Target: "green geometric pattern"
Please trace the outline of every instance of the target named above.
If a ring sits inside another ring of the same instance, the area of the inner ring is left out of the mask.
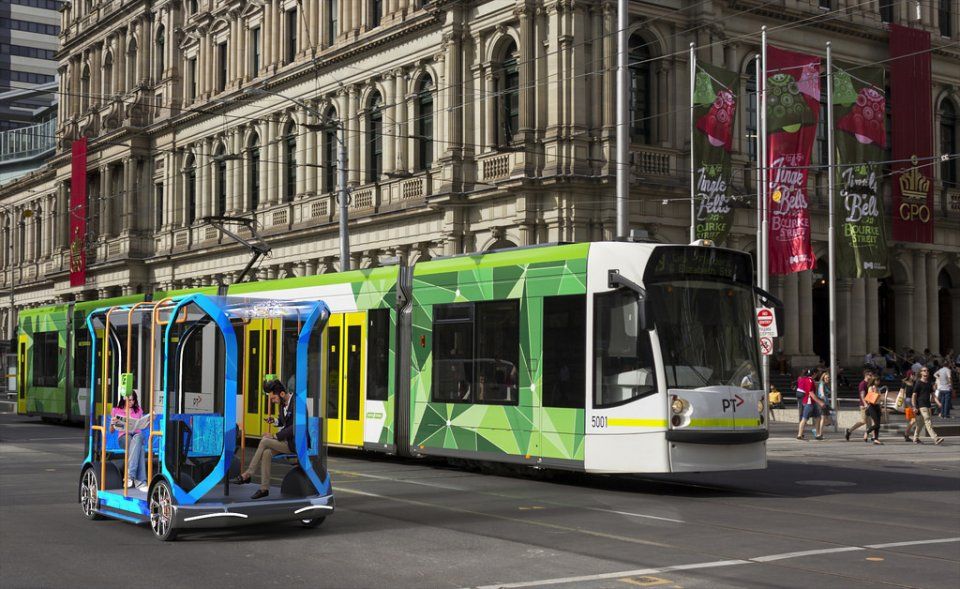
[[[460,257],[416,264],[413,285],[413,335],[411,364],[412,444],[417,447],[491,452],[520,456],[552,458],[582,461],[585,411],[581,409],[543,408],[541,398],[543,297],[586,293],[587,243]],[[431,400],[432,374],[432,331],[433,305],[460,302],[477,302],[518,298],[520,305],[519,401],[517,406],[450,403],[436,403]]]
[[[45,413],[65,415],[66,375],[66,305],[57,305],[38,309],[24,310],[19,317],[20,334],[26,336],[25,361],[26,411],[30,413]],[[57,387],[39,387],[34,385],[33,347],[36,334],[55,331],[58,335]],[[72,409],[75,415],[79,412],[75,394]]]

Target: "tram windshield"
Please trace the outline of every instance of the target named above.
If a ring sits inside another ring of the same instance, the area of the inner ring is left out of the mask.
[[[719,385],[758,389],[760,385],[753,321],[753,292],[743,287],[699,280],[672,282],[648,286],[664,364],[667,388],[696,388]]]
[[[761,388],[759,360],[756,344],[751,262],[747,254],[714,248],[681,246],[658,248],[651,260],[644,280],[660,345],[668,388],[698,388],[714,386],[731,386],[753,389]]]

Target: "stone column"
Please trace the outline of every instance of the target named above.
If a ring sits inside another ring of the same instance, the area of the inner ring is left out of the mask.
[[[387,174],[394,172],[396,163],[396,144],[400,141],[396,123],[399,118],[398,114],[403,106],[396,106],[395,81],[394,83],[395,74],[391,72],[384,75],[383,79],[384,95],[384,106],[382,119],[383,123],[382,132],[382,152],[383,160],[382,173]]]
[[[273,46],[272,55],[274,64],[278,64],[282,62],[283,54],[282,32],[284,27],[284,15],[280,0],[272,0],[275,17],[273,20],[271,35],[272,35]]]
[[[258,208],[262,208],[268,204],[269,200],[267,193],[270,177],[268,171],[269,163],[268,163],[270,151],[269,147],[270,131],[270,121],[262,122],[259,127],[260,147],[259,149],[261,156],[259,164],[259,187],[260,185]],[[251,210],[254,209],[250,200]],[[252,200],[253,196],[251,193],[250,197]]]
[[[348,171],[348,182],[350,186],[356,186],[360,184],[360,155],[361,139],[359,131],[360,124],[358,119],[359,97],[359,90],[354,86],[349,89],[347,100],[347,117],[346,122],[347,148],[349,156],[347,165]]]
[[[838,279],[836,288],[837,326],[837,356],[838,362],[842,363],[849,359],[850,353],[850,326],[853,319],[851,315],[851,295],[852,281],[847,279]]]
[[[874,278],[865,278],[865,294],[866,298],[865,311],[866,341],[867,350],[872,353],[879,351],[879,310],[878,281]]]
[[[272,45],[274,13],[272,9],[272,5],[264,6],[263,19],[261,27],[260,39],[261,49],[261,62],[260,67],[263,68],[273,63],[272,58]],[[251,77],[256,77],[258,72],[253,72]]]
[[[280,184],[277,183],[278,175],[278,168],[283,168],[276,163],[279,161],[278,152],[278,146],[277,121],[272,115],[266,123],[267,137],[265,145],[267,157],[262,159],[260,164],[262,168],[267,170],[266,178],[268,183],[264,186],[267,198],[263,199],[269,206],[277,203],[279,199]]]
[[[799,324],[799,350],[801,355],[808,356],[814,356],[813,343],[813,326],[812,281],[813,277],[811,271],[805,271],[798,274],[798,302]]]
[[[121,193],[122,197],[121,201],[122,203],[120,219],[120,228],[121,232],[128,232],[132,227],[134,223],[134,211],[133,202],[136,197],[134,183],[134,170],[135,164],[133,158],[125,158],[122,163],[122,179],[123,185]]]
[[[915,290],[913,285],[893,285],[895,301],[896,317],[896,334],[898,351],[904,347],[916,348],[915,339],[916,330],[913,315],[914,298]]]
[[[536,99],[537,89],[536,66],[536,50],[535,9],[528,6],[519,6],[516,10],[519,14],[519,33],[520,39],[518,67],[520,76],[519,107],[519,133],[524,141],[532,140],[532,135],[536,126]],[[458,42],[456,50],[461,49]],[[459,64],[459,59],[454,60]]]
[[[318,162],[318,145],[324,133],[303,128],[302,135],[306,145],[306,153],[304,153],[306,181],[301,191],[313,195],[318,193],[317,187],[319,170],[317,166]],[[307,123],[315,125],[319,123],[315,114],[316,110],[316,104],[311,111],[304,110],[302,114],[303,118]]]
[[[927,347],[928,337],[928,323],[927,319],[929,311],[927,307],[928,301],[927,295],[928,283],[926,257],[924,251],[913,251],[913,283],[914,291],[913,304],[909,307],[913,312],[913,321],[914,329],[911,344],[918,352],[922,352],[923,348]]]
[[[939,302],[938,275],[938,254],[935,252],[927,252],[926,257],[926,300],[927,312],[926,316],[927,326],[927,341],[926,346],[935,353],[940,353]]]
[[[66,182],[60,182],[58,185],[58,238],[57,243],[58,247],[68,247],[70,242],[70,227],[71,219],[68,186]]]
[[[298,107],[299,114],[298,118],[301,124],[293,128],[296,135],[296,144],[294,156],[297,162],[295,173],[295,179],[294,198],[297,198],[306,191],[307,173],[309,166],[303,164],[309,164],[309,150],[308,145],[313,133],[303,128],[303,123],[307,121],[307,112],[302,107]]]
[[[798,287],[798,277],[796,273],[791,273],[783,277],[783,295],[784,307],[786,319],[785,334],[783,338],[784,352],[789,356],[794,356],[799,355],[800,351],[799,346],[799,329],[800,321]]]
[[[101,215],[99,233],[105,239],[113,236],[114,226],[113,222],[114,206],[116,199],[112,184],[112,170],[110,165],[105,165],[100,168],[101,172],[101,195],[100,193],[101,205],[100,209]]]
[[[305,275],[310,276],[317,274],[317,259],[308,259],[305,264]]]
[[[407,94],[407,86],[406,75],[402,69],[394,71],[394,96],[397,103],[396,113],[397,117],[396,131],[397,135],[395,139],[396,145],[395,169],[402,171],[412,170],[407,157],[409,146],[414,140],[407,138],[416,132],[416,128],[410,124],[415,120],[416,113],[412,106],[414,101]]]
[[[862,359],[866,353],[865,308],[865,290],[864,279],[853,279],[852,283],[850,309],[850,322],[849,326],[850,336],[850,343],[848,352],[851,357]]]

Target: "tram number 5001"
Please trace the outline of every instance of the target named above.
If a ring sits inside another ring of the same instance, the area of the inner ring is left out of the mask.
[[[597,429],[607,428],[607,416],[592,416],[591,419],[592,428]]]

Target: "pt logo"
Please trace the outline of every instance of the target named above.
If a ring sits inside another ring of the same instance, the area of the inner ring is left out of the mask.
[[[739,407],[744,403],[744,399],[738,395],[734,394],[735,400],[731,399],[722,399],[722,409],[724,413],[729,409],[734,412],[736,411],[737,407]]]

